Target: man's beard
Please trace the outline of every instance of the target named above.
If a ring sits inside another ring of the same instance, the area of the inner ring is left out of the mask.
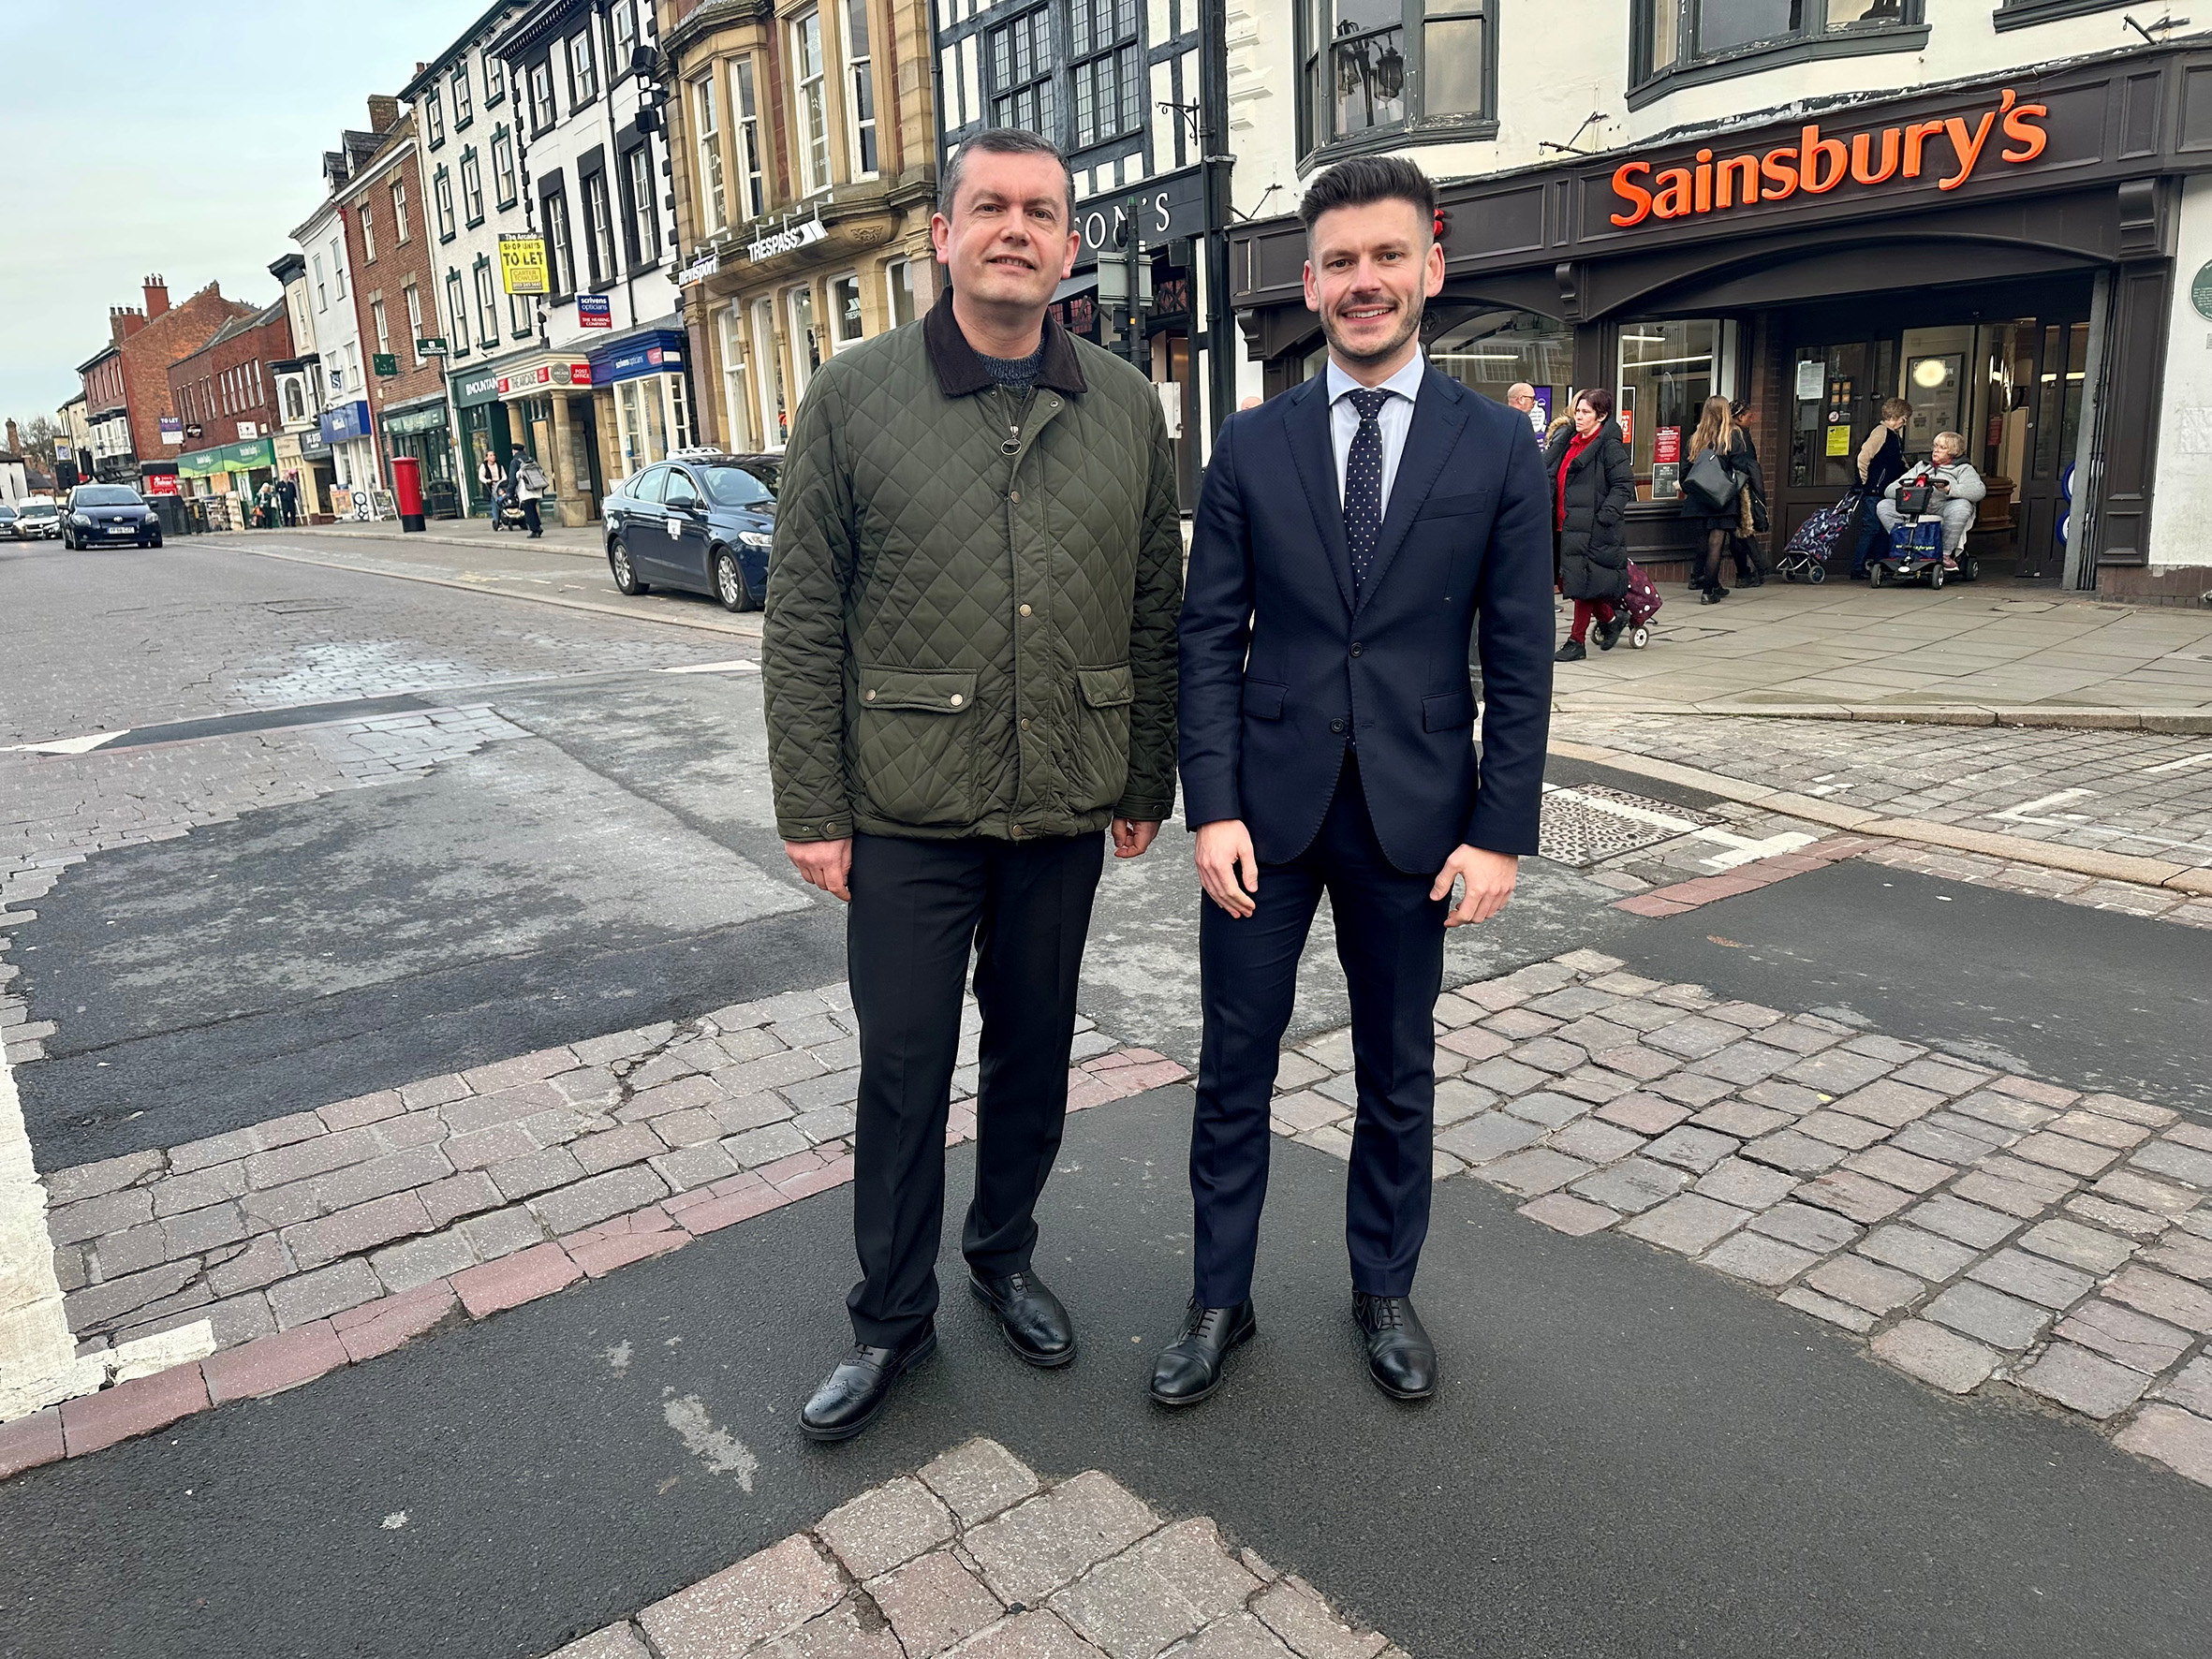
[[[1355,350],[1339,333],[1333,318],[1325,312],[1321,318],[1324,337],[1334,352],[1346,363],[1362,366],[1375,365],[1387,361],[1418,333],[1424,311],[1424,301],[1418,298],[1405,307],[1401,315],[1401,326],[1381,347],[1372,351]]]

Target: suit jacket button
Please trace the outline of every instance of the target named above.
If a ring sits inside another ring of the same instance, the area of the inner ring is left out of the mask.
[[[1333,734],[1342,735],[1347,730],[1347,721],[1341,718],[1332,720],[1330,727]]]
[[[1362,655],[1364,652],[1364,644],[1360,642],[1353,642],[1349,648],[1349,656],[1356,658]]]

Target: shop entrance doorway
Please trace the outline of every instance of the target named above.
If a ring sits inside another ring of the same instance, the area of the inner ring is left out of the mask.
[[[1987,488],[1969,543],[1988,573],[2056,580],[2062,575],[2075,494],[2072,466],[2080,433],[2088,350],[2090,279],[2084,277],[1960,290],[1913,290],[1798,308],[1779,319],[1788,462],[1769,483],[1780,494],[1777,532],[1785,537],[1812,512],[1836,501],[1856,479],[1856,454],[1889,398],[1903,397],[1912,407],[1902,439],[1910,462],[1926,458],[1939,433],[1957,433]]]

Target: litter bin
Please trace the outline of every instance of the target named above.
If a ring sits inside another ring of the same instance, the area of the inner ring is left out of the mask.
[[[156,494],[148,498],[148,503],[161,527],[165,537],[192,534],[194,529],[181,498],[172,495]]]

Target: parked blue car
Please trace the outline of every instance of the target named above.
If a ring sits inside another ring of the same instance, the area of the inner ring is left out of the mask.
[[[709,450],[685,450],[633,476],[604,497],[605,548],[615,587],[627,596],[659,586],[710,594],[733,612],[759,609],[765,592],[781,456],[736,455]]]

